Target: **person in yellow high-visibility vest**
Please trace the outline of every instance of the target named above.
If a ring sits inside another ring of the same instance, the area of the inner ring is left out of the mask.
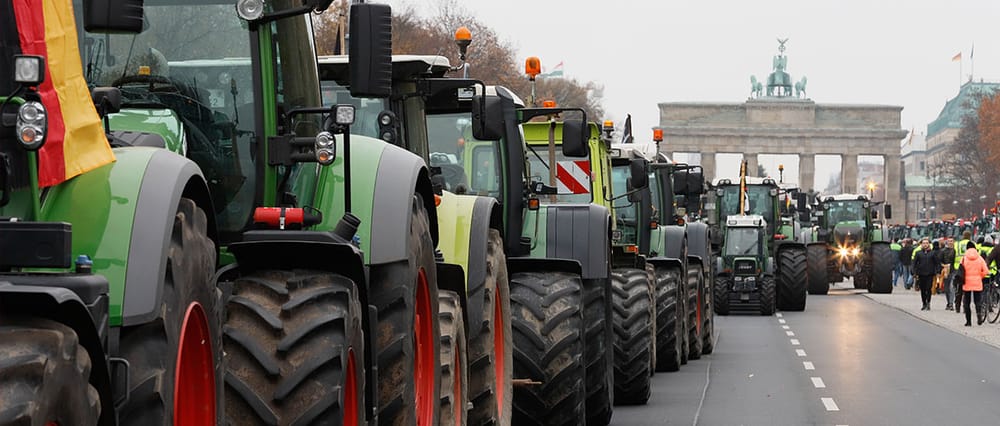
[[[970,231],[967,230],[963,232],[961,240],[955,242],[954,248],[955,250],[955,258],[953,266],[953,269],[957,271],[966,252],[966,248],[970,241],[972,236]],[[961,313],[961,307],[963,292],[956,289],[954,306],[957,313]],[[962,284],[960,283],[956,283],[952,283],[956,288]]]

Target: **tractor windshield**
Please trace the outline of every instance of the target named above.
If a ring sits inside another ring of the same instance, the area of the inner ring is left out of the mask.
[[[726,240],[725,255],[734,256],[756,256],[760,251],[760,236],[763,229],[750,227],[728,227],[726,233]]]
[[[466,112],[427,115],[427,124],[428,140],[430,151],[430,166],[440,168],[446,183],[446,189],[453,192],[489,196],[499,199],[501,192],[501,178],[499,157],[500,141],[483,141],[473,137],[471,127],[472,123],[471,114]]]
[[[271,95],[279,113],[301,107],[319,106],[319,91],[312,37],[311,21],[308,14],[286,18],[266,24],[261,30],[271,32],[272,61],[258,66],[274,73],[262,79],[269,89],[263,90],[256,84],[251,41],[256,36],[237,15],[233,1],[145,0],[144,5],[144,28],[140,34],[110,34],[85,32],[82,22],[82,4],[74,2],[84,75],[90,86],[112,86],[120,88],[122,95],[122,112],[111,116],[111,129],[158,133],[168,141],[167,147],[192,159],[202,169],[211,191],[219,228],[224,239],[234,238],[247,225],[256,200],[259,151],[264,138],[259,132],[275,124],[257,122],[263,116],[261,102],[265,94]],[[290,130],[303,135],[316,135],[321,124],[316,116],[294,122]],[[274,11],[295,5],[291,0],[279,0],[272,4]],[[170,146],[170,138],[179,139],[179,148]],[[172,136],[173,129],[182,129]]]
[[[854,222],[859,221],[864,222],[866,219],[866,210],[864,204],[867,202],[860,200],[846,200],[844,201],[830,201],[826,202],[826,212],[828,223],[835,224],[845,222]]]
[[[622,238],[617,242],[628,244],[637,244],[637,217],[639,204],[631,202],[625,195],[627,192],[627,180],[630,176],[630,167],[626,164],[613,166],[611,173],[612,195],[614,199],[612,206],[614,210],[617,223],[617,229],[622,231]]]
[[[591,190],[591,175],[590,160],[586,158],[571,159],[564,156],[560,145],[555,145],[555,164],[550,163],[548,145],[534,144],[527,144],[527,155],[529,170],[529,177],[532,182],[539,182],[557,189],[558,195],[547,196],[545,195],[539,196],[541,203],[590,203],[592,199]],[[555,171],[555,180],[551,179],[550,171]]]

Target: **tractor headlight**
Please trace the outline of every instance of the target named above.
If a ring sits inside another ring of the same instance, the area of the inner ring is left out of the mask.
[[[847,248],[842,247],[838,249],[838,255],[843,258],[848,256],[849,252]]]
[[[44,81],[44,60],[42,56],[26,55],[14,55],[14,79],[17,83],[30,86],[36,86],[40,84]]]
[[[32,151],[40,149],[45,142],[47,127],[46,111],[44,107],[40,102],[34,101],[29,101],[20,106],[17,117],[16,130],[18,138],[22,145],[26,150]]]
[[[850,250],[850,254],[853,256],[858,256],[860,252],[858,248],[856,247],[855,247]]]
[[[247,21],[254,21],[259,19],[263,16],[264,10],[264,0],[239,0],[236,5],[237,9],[237,13],[239,17]]]
[[[355,109],[353,105],[335,105],[335,123],[339,125],[350,125],[354,123],[355,119]]]
[[[324,131],[317,134],[314,148],[317,162],[324,166],[332,164],[336,157],[335,137],[329,132]]]

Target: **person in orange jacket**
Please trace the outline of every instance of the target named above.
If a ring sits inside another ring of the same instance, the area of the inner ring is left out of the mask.
[[[977,324],[980,325],[984,322],[985,314],[982,310],[982,301],[983,279],[989,276],[989,269],[985,261],[980,255],[974,243],[969,242],[964,256],[961,262],[961,267],[964,271],[964,281],[962,289],[964,293],[963,300],[966,321],[965,326],[971,326],[970,300],[974,299],[977,317]]]

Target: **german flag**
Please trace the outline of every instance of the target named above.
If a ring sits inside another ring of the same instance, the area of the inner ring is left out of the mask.
[[[83,74],[73,10],[72,0],[0,0],[0,26],[17,29],[18,46],[12,46],[13,40],[4,40],[4,54],[19,53],[46,57],[45,79],[38,89],[43,104],[47,111],[48,126],[46,142],[39,154],[39,186],[46,187],[56,185],[78,175],[115,161],[85,80]]]

